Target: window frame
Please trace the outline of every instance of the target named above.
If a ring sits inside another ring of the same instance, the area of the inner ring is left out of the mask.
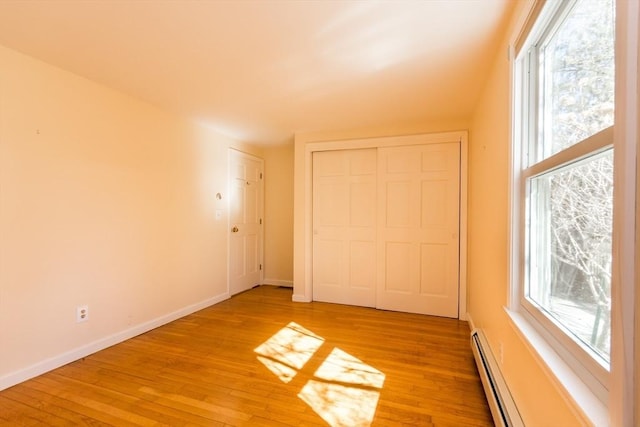
[[[510,308],[522,315],[524,319],[558,354],[580,379],[603,404],[607,404],[610,384],[610,370],[587,347],[570,337],[560,324],[542,311],[526,298],[527,226],[527,202],[529,180],[533,178],[601,153],[614,147],[613,125],[557,153],[547,156],[537,156],[538,131],[541,125],[539,90],[541,66],[538,59],[541,44],[560,26],[578,0],[562,2],[545,2],[516,53],[511,69],[513,86],[512,111],[513,116],[512,165],[511,263]],[[542,158],[539,162],[529,160]]]

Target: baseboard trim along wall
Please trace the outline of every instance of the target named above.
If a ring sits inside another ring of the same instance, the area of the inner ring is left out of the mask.
[[[103,338],[22,369],[0,377],[0,391],[25,381],[87,356],[109,347],[127,340],[161,326],[218,303],[230,298],[229,292],[225,293],[191,305],[143,323],[139,324],[127,329]]]
[[[472,318],[470,314],[468,313],[466,313],[466,321],[468,322],[470,329],[470,331],[472,331],[476,329],[476,327],[475,323]]]
[[[266,278],[264,279],[263,280],[263,285],[279,286],[285,287],[289,287],[293,288],[293,282],[292,280],[288,280],[272,279]]]
[[[296,294],[294,293],[292,297],[292,301],[295,302],[308,303],[312,300],[305,295],[302,295]]]

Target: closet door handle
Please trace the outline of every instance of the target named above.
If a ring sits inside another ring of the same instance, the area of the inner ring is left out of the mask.
[[[238,227],[236,226],[234,226],[231,231],[235,233],[239,231]]]

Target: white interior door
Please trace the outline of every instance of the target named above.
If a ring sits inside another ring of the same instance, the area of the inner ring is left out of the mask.
[[[385,309],[458,318],[459,265],[460,173],[460,144],[456,142],[413,146],[378,148],[378,194],[377,307]]]
[[[263,160],[230,148],[229,155],[230,209],[230,217],[229,286],[231,295],[247,290],[260,283],[262,279],[262,220],[263,196]]]
[[[376,149],[317,152],[313,153],[313,286],[313,300],[371,307],[375,306],[376,290],[375,264],[376,260]]]

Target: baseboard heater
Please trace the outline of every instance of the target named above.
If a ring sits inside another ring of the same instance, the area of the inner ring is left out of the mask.
[[[483,332],[478,329],[474,329],[471,334],[471,345],[475,360],[490,408],[494,422],[497,427],[524,427],[524,424],[506,384],[496,361],[493,355]]]

